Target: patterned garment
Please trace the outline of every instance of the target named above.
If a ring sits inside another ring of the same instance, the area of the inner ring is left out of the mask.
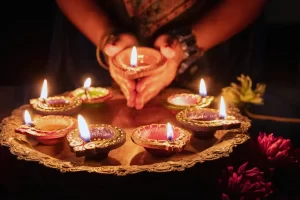
[[[163,26],[193,6],[198,0],[123,0],[129,16],[137,19],[139,27],[139,34],[148,37],[150,36],[161,27]]]

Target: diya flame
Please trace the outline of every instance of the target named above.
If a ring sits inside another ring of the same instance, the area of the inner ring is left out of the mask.
[[[48,95],[47,81],[45,78],[44,80],[41,92],[40,98],[42,99],[46,99]]]
[[[201,78],[199,88],[199,92],[200,96],[205,97],[207,94],[206,86],[204,80],[202,79]]]
[[[81,139],[85,141],[86,142],[90,141],[91,137],[90,131],[88,125],[83,117],[84,116],[78,115],[78,127]]]
[[[220,103],[219,113],[219,117],[223,119],[226,118],[227,114],[226,113],[226,108],[224,98],[225,97],[221,96]]]
[[[91,85],[91,78],[87,78],[85,82],[84,83],[83,89],[84,87],[84,89],[88,89]]]
[[[167,123],[167,139],[169,140],[173,140],[174,136],[174,133],[172,127],[170,123]]]
[[[130,62],[130,65],[133,67],[137,66],[137,50],[135,46],[132,48]]]

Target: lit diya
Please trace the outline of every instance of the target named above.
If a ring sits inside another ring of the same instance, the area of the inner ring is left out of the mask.
[[[142,78],[140,77],[151,75],[152,71],[162,66],[166,63],[166,58],[157,50],[152,48],[144,47],[135,47],[135,45],[132,49],[128,48],[122,51],[115,56],[112,61],[113,66],[122,73],[127,77],[131,79],[135,79]]]
[[[165,106],[169,109],[175,114],[184,109],[189,108],[194,106],[203,107],[207,107],[211,104],[215,97],[211,96],[207,96],[207,92],[204,80],[202,79],[201,78],[199,89],[199,94],[184,93],[176,94],[172,95],[168,97],[165,103]]]
[[[32,99],[31,98],[30,103],[33,109],[38,113],[44,115],[71,115],[76,113],[79,112],[82,107],[82,100],[79,98],[72,98],[64,96],[58,96],[48,97],[47,80],[44,80],[40,98],[36,99]]]
[[[118,148],[124,144],[126,140],[126,133],[120,128],[105,124],[92,124],[88,125],[85,120],[81,115],[78,115],[78,128],[68,133],[67,138],[70,147],[72,152],[74,152],[77,157],[81,157],[82,156],[100,159],[103,159],[107,157],[109,152],[114,149]]]
[[[84,84],[83,88],[79,88],[70,93],[69,96],[70,97],[75,98],[73,97],[78,97],[82,99],[83,104],[99,104],[112,97],[112,95],[111,91],[105,88],[99,87],[90,87],[91,85],[91,78],[87,78]]]
[[[140,146],[144,147],[144,149],[152,155],[158,157],[166,157],[171,156],[177,152],[182,152],[186,144],[190,142],[191,133],[186,130],[178,127],[172,126],[168,123],[166,124],[153,124],[139,127],[132,132],[131,138],[134,143]]]
[[[226,130],[240,128],[241,122],[233,116],[228,116],[226,112],[225,102],[223,97],[221,97],[220,106],[219,110],[210,108],[202,108],[197,106],[180,111],[176,116],[176,119],[184,126],[193,130],[196,137],[201,137],[214,136],[215,132],[219,130]]]
[[[47,145],[54,145],[63,142],[65,135],[72,130],[76,128],[76,119],[73,118],[68,116],[59,116],[51,115],[39,117],[35,118],[32,122],[31,117],[27,109],[24,113],[24,118],[25,124],[18,127],[15,131],[18,133],[27,134],[33,136],[41,143]]]

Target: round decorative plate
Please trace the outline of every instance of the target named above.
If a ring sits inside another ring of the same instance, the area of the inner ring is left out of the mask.
[[[223,131],[217,131],[214,137],[209,139],[199,139],[192,137],[190,142],[183,151],[167,158],[156,158],[151,156],[144,148],[133,143],[130,137],[133,130],[140,126],[151,124],[157,124],[170,123],[177,126],[182,127],[177,121],[174,115],[166,108],[162,104],[169,95],[182,91],[175,89],[170,89],[163,92],[158,96],[146,105],[144,109],[140,110],[131,109],[126,106],[126,100],[118,91],[114,91],[114,97],[103,104],[104,106],[97,108],[84,108],[78,113],[85,117],[88,124],[110,124],[122,128],[126,133],[126,140],[125,144],[118,148],[111,151],[106,159],[102,160],[97,160],[85,159],[85,157],[76,157],[70,150],[67,140],[60,144],[55,146],[48,146],[40,144],[35,138],[14,132],[16,128],[23,124],[23,114],[26,109],[33,113],[32,118],[36,117],[33,110],[31,110],[30,105],[25,105],[13,111],[11,116],[7,117],[2,121],[1,128],[0,141],[1,145],[9,147],[11,153],[16,155],[20,159],[31,161],[36,161],[48,167],[55,168],[63,172],[73,172],[82,171],[106,174],[124,175],[142,172],[158,172],[181,171],[187,168],[193,167],[195,164],[218,159],[224,157],[229,156],[236,146],[245,143],[249,138],[247,131],[250,126],[250,120],[246,117],[241,115],[238,109],[234,108],[230,112],[242,122],[241,128]]]

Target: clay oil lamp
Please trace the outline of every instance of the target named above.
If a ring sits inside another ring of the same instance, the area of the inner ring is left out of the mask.
[[[152,48],[144,47],[135,47],[135,46],[132,48],[128,48],[122,51],[115,56],[112,61],[113,66],[127,77],[127,78],[132,79],[137,79],[151,74],[153,70],[157,69],[162,66],[166,63],[166,58],[157,50]]]
[[[99,87],[90,87],[91,85],[91,78],[87,78],[82,88],[79,88],[75,90],[69,94],[69,97],[73,98],[76,97],[81,98],[82,101],[84,105],[93,105],[98,106],[102,104],[105,101],[112,97],[112,92],[109,90],[105,88]]]
[[[99,159],[103,159],[107,157],[109,152],[114,149],[118,148],[124,144],[126,140],[126,133],[120,128],[105,124],[92,124],[88,125],[84,118],[80,115],[78,115],[78,128],[68,133],[67,138],[71,151],[78,157],[86,156],[86,158]]]
[[[76,119],[73,118],[68,116],[53,115],[49,115],[35,118],[32,122],[29,112],[25,109],[24,116],[24,122],[26,123],[18,127],[15,131],[18,133],[26,134],[34,137],[41,143],[47,145],[55,145],[64,141],[64,137],[65,137],[67,133],[76,128]]]
[[[44,80],[44,81],[41,93],[40,98],[36,99],[32,99],[31,98],[30,103],[32,107],[38,114],[47,115],[71,115],[76,113],[79,112],[82,107],[82,100],[79,98],[72,98],[64,96],[58,96],[48,97],[47,80]]]
[[[207,96],[207,92],[205,83],[203,79],[200,80],[199,89],[199,94],[185,93],[175,94],[168,97],[165,103],[165,106],[169,109],[175,114],[184,109],[189,108],[194,106],[203,107],[207,107],[211,104],[215,97],[211,96]]]
[[[144,147],[145,150],[155,157],[168,157],[173,155],[178,152],[182,152],[184,148],[190,141],[191,133],[184,129],[177,127],[173,126],[169,123],[165,124],[154,124],[142,126],[136,129],[132,133],[131,138],[134,143],[140,146]]]
[[[194,131],[194,137],[210,137],[214,136],[215,132],[219,130],[226,130],[240,128],[241,122],[233,116],[227,115],[226,110],[225,102],[223,97],[221,97],[220,105],[219,109],[205,108],[199,107],[197,106],[180,111],[176,116],[176,119],[185,127],[190,129]]]

